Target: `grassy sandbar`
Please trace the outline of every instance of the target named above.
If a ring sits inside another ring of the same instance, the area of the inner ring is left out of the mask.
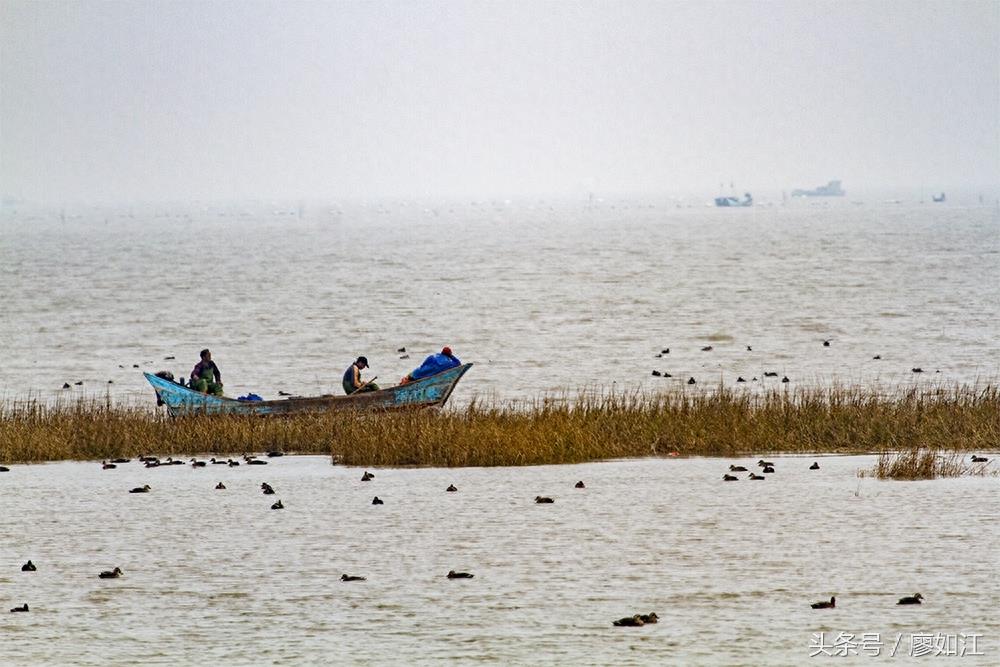
[[[302,453],[328,454],[344,464],[374,466],[495,466],[569,463],[618,458],[674,455],[739,456],[769,453],[872,453],[908,450],[990,451],[1000,443],[1000,391],[990,386],[924,390],[911,389],[887,393],[860,388],[784,391],[756,394],[726,390],[701,393],[586,395],[570,400],[540,399],[527,406],[473,404],[463,409],[398,413],[336,413],[278,418],[203,416],[172,419],[147,408],[94,400],[53,406],[32,402],[10,402],[0,406],[0,462],[95,460],[144,454],[179,455],[211,454],[230,455],[273,449]]]

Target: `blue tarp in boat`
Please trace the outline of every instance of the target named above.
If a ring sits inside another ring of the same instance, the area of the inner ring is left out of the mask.
[[[437,353],[431,355],[426,358],[420,367],[410,373],[410,377],[415,380],[431,376],[451,368],[461,365],[460,360],[454,356],[448,356],[441,353]]]

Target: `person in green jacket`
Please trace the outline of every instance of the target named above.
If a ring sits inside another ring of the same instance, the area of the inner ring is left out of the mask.
[[[203,349],[200,354],[201,361],[195,366],[191,373],[189,386],[197,391],[204,393],[221,396],[223,393],[223,385],[221,379],[221,372],[211,357],[211,353],[209,349]]]

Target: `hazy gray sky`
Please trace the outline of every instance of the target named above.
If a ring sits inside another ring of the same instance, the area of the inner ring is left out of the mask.
[[[739,188],[793,189],[842,177],[848,189],[905,185],[944,189],[991,187],[1000,182],[1000,2],[316,2],[47,2],[0,0],[0,193],[42,201],[508,194],[717,192],[721,180]]]

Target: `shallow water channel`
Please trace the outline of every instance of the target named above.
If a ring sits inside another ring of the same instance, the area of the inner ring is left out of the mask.
[[[90,461],[17,466],[0,475],[0,664],[421,664],[491,662],[507,664],[846,664],[869,661],[877,642],[884,661],[931,662],[924,652],[928,633],[966,653],[959,664],[1000,665],[999,478],[994,476],[915,482],[885,482],[856,476],[874,457],[771,457],[777,470],[764,481],[722,482],[730,462],[756,469],[751,459],[653,459],[528,468],[373,469],[375,480],[361,482],[362,469],[332,466],[328,457],[287,456],[263,466],[176,466],[147,470],[134,461],[109,471]],[[656,611],[660,623],[636,628],[612,627],[613,619]],[[919,592],[926,598],[921,606],[897,607],[897,598]],[[836,610],[813,611],[809,603],[837,596]],[[96,575],[119,565],[125,574],[105,581]],[[448,580],[451,569],[472,572],[473,579]],[[368,581],[341,583],[342,573],[366,576]],[[149,494],[128,494],[129,488],[150,484]],[[28,558],[38,566],[35,573],[19,571]],[[275,487],[276,496],[262,495],[263,480]],[[534,504],[535,495],[552,496],[553,504]],[[30,613],[5,612],[27,602]],[[269,509],[280,498],[285,510]]]

